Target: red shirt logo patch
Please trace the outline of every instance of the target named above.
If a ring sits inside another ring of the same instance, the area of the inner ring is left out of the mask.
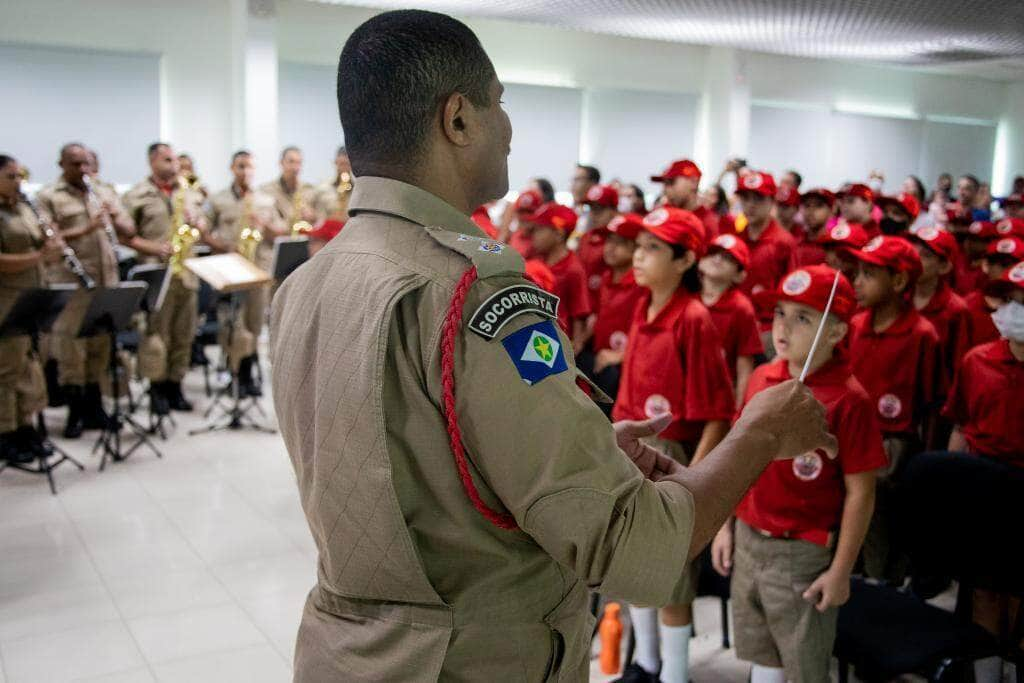
[[[794,458],[792,466],[794,475],[801,481],[811,481],[819,477],[823,468],[823,462],[821,458],[817,453],[811,452],[799,456]]]
[[[878,400],[878,410],[880,415],[888,419],[896,419],[902,412],[902,404],[899,398],[892,394],[885,394]]]
[[[833,240],[840,241],[849,238],[851,231],[848,224],[844,222],[840,222],[831,229],[830,236]]]
[[[623,351],[626,347],[628,341],[628,337],[627,333],[620,331],[614,331],[609,338],[609,344],[611,349],[615,351]]]
[[[667,398],[658,394],[653,394],[648,397],[644,404],[644,413],[649,418],[653,418],[671,412],[671,405]]]
[[[598,274],[595,274],[590,276],[588,280],[588,288],[592,290],[596,290],[600,289],[601,284],[602,276]]]

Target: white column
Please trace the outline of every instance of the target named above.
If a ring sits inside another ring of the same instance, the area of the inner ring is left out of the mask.
[[[732,48],[710,47],[709,51],[694,143],[695,160],[704,172],[706,178],[715,178],[727,159],[736,156],[745,156],[748,150],[750,122],[750,88],[745,76],[745,61],[748,57],[743,52]]]
[[[1024,175],[1024,83],[1009,83],[1007,87],[1006,107],[998,123],[992,177],[992,191],[997,197],[1009,193],[1013,178],[1018,175]]]
[[[247,148],[254,156],[257,183],[271,179],[278,174],[279,141],[278,126],[278,62],[276,4],[274,0],[232,0],[233,105],[232,138],[235,148]]]

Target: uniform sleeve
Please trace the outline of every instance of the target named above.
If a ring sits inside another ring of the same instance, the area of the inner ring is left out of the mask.
[[[719,335],[708,312],[701,310],[701,314],[687,313],[682,322],[682,349],[685,365],[685,395],[684,418],[688,421],[732,420],[735,412],[734,393]]]
[[[838,440],[838,453],[839,465],[845,475],[876,470],[887,465],[888,459],[884,450],[880,426],[870,401],[866,393],[858,395],[850,395],[837,407],[830,420],[830,428]]]
[[[681,581],[679,568],[685,565],[691,539],[694,515],[692,495],[674,482],[650,483],[617,447],[611,426],[599,408],[576,386],[570,340],[558,330],[559,354],[565,354],[566,368],[529,385],[523,380],[512,355],[502,342],[524,328],[542,322],[534,313],[514,317],[491,342],[464,328],[456,342],[455,380],[457,414],[474,480],[491,507],[508,509],[523,530],[549,554],[591,588],[639,604],[666,605]],[[486,281],[475,284],[464,312],[467,320],[480,302],[499,288]]]
[[[746,298],[737,308],[735,325],[737,337],[737,356],[754,356],[762,354],[764,350],[759,331],[757,318],[752,304]]]

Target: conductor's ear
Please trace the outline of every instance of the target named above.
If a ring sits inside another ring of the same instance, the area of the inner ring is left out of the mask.
[[[441,110],[443,134],[450,143],[460,147],[464,147],[470,145],[470,130],[473,124],[474,110],[472,105],[462,93],[454,92],[444,100]]]

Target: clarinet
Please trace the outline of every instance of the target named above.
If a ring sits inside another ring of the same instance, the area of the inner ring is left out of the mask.
[[[113,226],[107,214],[103,210],[101,202],[93,187],[91,178],[87,174],[83,174],[82,180],[86,189],[89,203],[102,212],[104,219],[104,229],[110,242],[111,247],[116,257],[118,251],[119,241]]]
[[[83,265],[77,256],[73,248],[65,243],[63,250],[63,262],[66,268],[76,276],[83,287],[88,290],[95,289],[95,282],[85,270]],[[34,202],[21,192],[21,198],[30,208],[34,214],[47,239],[51,240],[58,237],[48,222],[44,219]]]

